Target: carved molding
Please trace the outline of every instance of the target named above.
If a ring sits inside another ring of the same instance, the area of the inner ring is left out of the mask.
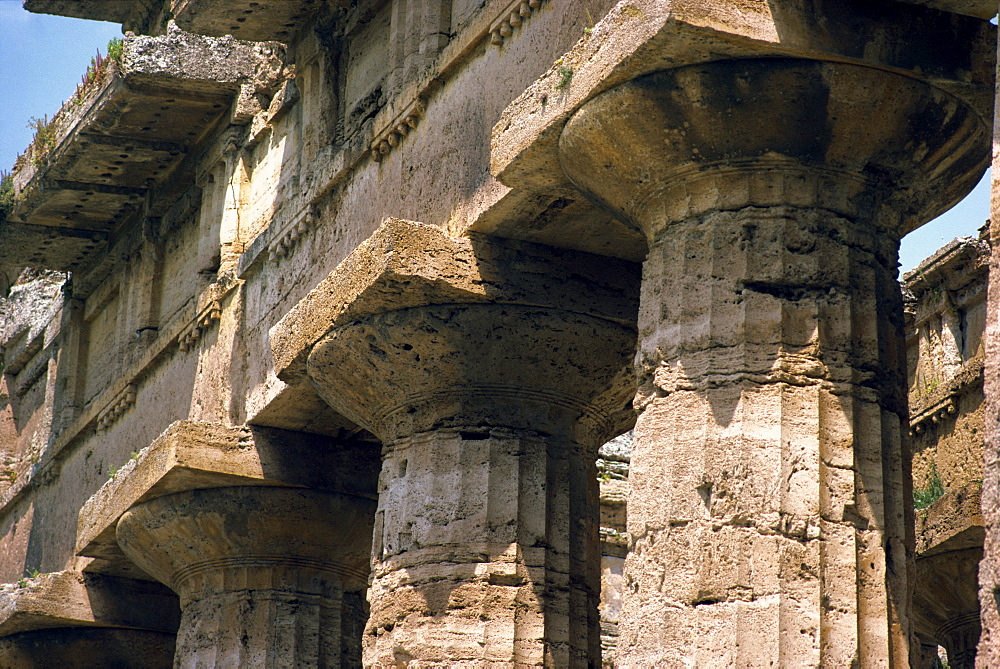
[[[419,121],[424,115],[426,108],[425,100],[418,97],[409,105],[383,130],[377,135],[370,145],[371,154],[375,161],[379,162],[397,146],[416,128]]]
[[[285,257],[298,243],[299,239],[303,237],[315,224],[315,215],[311,210],[296,223],[290,226],[284,231],[277,236],[277,241],[271,244],[269,248],[268,259],[269,262],[278,262],[280,258]]]
[[[129,384],[119,395],[115,397],[107,408],[99,415],[96,428],[99,433],[108,429],[135,404],[137,391],[135,384]]]
[[[218,301],[213,300],[205,307],[190,326],[178,336],[178,347],[182,352],[186,352],[192,348],[207,330],[211,328],[214,324],[221,319],[221,306]]]
[[[531,17],[541,6],[543,0],[514,0],[501,13],[500,18],[490,25],[491,43],[498,46],[504,44],[505,40],[511,36],[515,28],[521,26],[523,22]]]

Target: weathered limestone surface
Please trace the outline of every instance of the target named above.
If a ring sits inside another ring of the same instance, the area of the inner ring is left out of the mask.
[[[980,174],[988,131],[974,111],[929,86],[866,68],[790,59],[728,61],[657,73],[617,87],[588,102],[567,124],[559,143],[562,167],[580,189],[640,227],[649,239],[640,310],[638,421],[630,476],[629,523],[630,543],[618,660],[622,667],[693,663],[846,665],[859,661],[904,665],[910,657],[908,594],[912,587],[909,463],[905,447],[906,406],[902,302],[894,278],[901,233],[973,185]],[[942,165],[931,131],[921,137],[928,150],[914,153],[896,151],[900,128],[922,128],[933,118],[948,118],[964,153],[951,152]],[[905,210],[895,203],[895,184],[926,180],[925,200],[910,200]],[[881,114],[856,114],[867,105]]]
[[[971,484],[950,491],[926,510],[917,512],[916,533],[918,539],[914,599],[914,630],[919,638],[946,649],[949,667],[976,667],[976,651],[981,631],[978,596],[979,584],[977,576],[983,553],[983,520],[980,514],[981,493],[980,484]]]
[[[276,430],[240,428],[218,424],[183,421],[175,424],[112,478],[80,511],[78,553],[96,559],[87,566],[88,571],[156,578],[180,594],[182,613],[178,633],[177,666],[231,665],[278,666],[351,666],[360,661],[361,632],[366,615],[363,592],[367,579],[374,501],[377,452],[366,458],[361,448],[371,452],[371,445],[340,444],[317,452],[315,439]]]
[[[980,631],[978,592],[978,566],[983,553],[983,521],[980,509],[984,449],[983,348],[990,247],[985,239],[961,238],[950,242],[903,278],[906,318],[911,448],[914,455],[913,478],[915,514],[916,564],[913,598],[914,630],[930,664],[937,661],[939,647],[946,649],[949,666],[974,667]]]
[[[983,453],[983,336],[986,323],[986,300],[990,247],[985,239],[964,238],[953,241],[906,275],[903,282],[907,313],[907,357],[912,448],[914,455],[914,486],[919,490],[927,489],[936,475],[947,490],[960,488],[974,481],[982,481]]]
[[[45,573],[0,587],[0,666],[16,668],[47,666],[109,667],[129,666],[172,667],[174,642],[179,616],[176,596],[158,584],[72,572]]]
[[[982,634],[978,648],[977,667],[987,667],[1000,663],[1000,567],[1000,261],[1000,215],[1000,179],[994,177],[991,194],[991,220],[989,228],[989,238],[993,251],[989,259],[990,279],[987,294],[987,309],[984,342],[985,353],[984,372],[984,419],[985,445],[982,493],[982,507],[985,530],[984,555],[979,571],[979,593]],[[993,161],[994,175],[1000,164],[1000,152],[996,141],[1000,126],[1000,104],[995,107]]]
[[[198,490],[163,496],[135,505],[118,520],[117,535],[120,546],[141,568],[157,577],[180,595],[182,613],[175,660],[176,667],[227,666],[356,666],[360,659],[360,622],[363,618],[361,592],[366,584],[371,541],[368,529],[375,502],[357,497],[290,488],[236,487]]]
[[[600,612],[602,664],[607,667],[613,667],[616,653],[624,581],[623,570],[628,548],[626,528],[627,514],[628,473],[633,433],[628,432],[603,445],[599,451],[597,464],[600,483],[600,504],[601,566],[601,597]]]
[[[986,0],[623,0],[273,0],[28,0],[29,9],[120,21],[128,31],[122,71],[65,105],[53,145],[19,162],[13,216],[0,223],[0,265],[72,269],[72,278],[46,287],[28,322],[1,327],[0,581],[40,569],[162,578],[185,597],[179,664],[598,665],[598,633],[622,622],[623,664],[904,664],[906,628],[925,629],[907,618],[914,538],[909,527],[900,304],[894,275],[897,237],[957,201],[982,167],[994,93],[996,32]],[[601,456],[602,493],[595,480],[598,443],[631,427],[639,263],[647,254],[641,313],[639,422],[633,487],[625,486],[622,461]],[[651,82],[673,102],[608,109],[576,157],[592,149],[588,169],[574,171],[559,151],[574,125],[624,89]],[[27,629],[7,646],[52,667],[70,660],[40,654],[60,634]],[[962,326],[959,300],[938,315],[949,346]],[[371,618],[361,594],[375,518]],[[953,624],[955,653],[967,651],[972,627]],[[927,405],[927,420],[949,425],[947,405]],[[657,606],[669,596],[679,603],[673,628]],[[65,640],[93,646],[96,632],[68,631]],[[387,216],[429,223],[380,226]],[[631,598],[617,614],[616,589]],[[0,293],[17,273],[3,269]],[[358,551],[333,559],[346,542]]]
[[[117,523],[122,515],[135,504],[170,494],[210,488],[257,486],[284,486],[307,487],[374,499],[377,474],[377,453],[371,444],[343,443],[323,447],[303,435],[259,428],[254,430],[204,422],[181,421],[174,424],[148,447],[140,451],[84,505],[80,512],[77,539],[77,554],[98,559],[87,570],[111,573],[128,572],[135,567],[121,554],[116,537]]]
[[[262,54],[278,48],[226,38],[212,39],[175,30],[160,37],[125,37],[120,58],[91,76],[96,79],[73,94],[74,98],[53,119],[13,175],[17,198],[11,213],[0,221],[0,239],[5,249],[5,262],[50,269],[77,270],[105,254],[124,228],[150,208],[144,196],[170,182],[174,189],[185,180],[176,173],[191,150],[227,115],[233,98],[253,77]]]
[[[308,373],[322,396],[335,408],[379,436],[385,446],[373,550],[372,610],[365,637],[366,665],[406,664],[472,666],[543,663],[555,666],[586,666],[598,663],[600,566],[596,448],[629,425],[628,399],[633,390],[627,369],[635,334],[629,325],[638,279],[634,265],[595,256],[494,239],[452,239],[427,225],[390,220],[274,329],[275,357],[289,375],[305,349]]]
[[[0,637],[46,628],[83,627],[111,627],[143,629],[172,634],[176,632],[179,616],[176,596],[160,585],[144,581],[67,571],[41,574],[0,588]]]
[[[30,570],[103,569],[111,566],[77,554],[78,512],[131,457],[178,420],[273,426],[304,433],[301,462],[316,462],[345,439],[374,442],[373,436],[323,403],[309,384],[287,385],[275,377],[267,331],[391,214],[418,217],[458,231],[489,208],[503,190],[488,172],[488,135],[504,107],[608,10],[612,0],[547,0],[494,44],[492,30],[521,10],[507,1],[482,3],[461,1],[447,17],[441,11],[433,35],[422,32],[434,23],[435,3],[427,2],[411,13],[404,2],[366,2],[346,9],[327,2],[316,17],[302,20],[284,50],[251,44],[245,51],[256,55],[244,82],[227,79],[215,89],[189,79],[155,92],[143,84],[144,96],[115,95],[122,80],[90,88],[80,105],[70,100],[63,117],[106,113],[116,141],[138,141],[149,123],[168,99],[213,115],[202,133],[201,117],[193,113],[164,128],[197,134],[148,189],[143,182],[133,217],[124,222],[102,214],[99,203],[126,197],[117,192],[85,202],[73,190],[59,191],[72,223],[104,225],[109,235],[101,244],[52,226],[28,227],[39,243],[0,245],[0,256],[15,250],[40,253],[52,234],[72,247],[63,255],[45,252],[39,264],[74,262],[87,249],[68,282],[40,310],[52,316],[6,349],[1,397],[5,460],[0,483],[0,580],[13,582]],[[126,55],[142,46],[141,66],[156,67],[162,84],[179,70],[162,66],[178,56],[201,54],[202,60],[180,68],[190,75],[243,65],[241,41],[177,35],[151,3],[128,3],[128,10],[151,11],[145,19],[127,19],[129,28],[164,39],[127,38]],[[146,153],[121,152],[93,161],[80,156],[75,167],[116,166],[126,179],[152,176]],[[64,155],[58,142],[54,152],[22,173],[57,172]],[[574,222],[594,208],[580,199],[560,220]],[[575,242],[596,250],[621,243],[614,234],[598,244],[573,234]],[[95,3],[35,3],[68,12]],[[197,48],[183,52],[185,39]]]

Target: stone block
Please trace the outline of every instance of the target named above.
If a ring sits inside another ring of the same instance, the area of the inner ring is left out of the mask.
[[[135,574],[135,569],[122,553],[116,538],[118,518],[134,505],[166,495],[193,490],[240,486],[271,486],[312,487],[365,497],[374,498],[379,464],[378,450],[369,444],[354,444],[331,447],[326,443],[317,445],[315,436],[260,428],[254,429],[191,421],[179,421],[170,426],[162,435],[118,472],[83,506],[79,514],[77,554],[100,559],[90,565],[88,571]]]
[[[188,154],[229,112],[230,105],[243,83],[253,76],[263,46],[228,38],[217,39],[201,37],[175,30],[161,37],[125,37],[121,58],[111,59],[91,83],[82,86],[42,130],[13,173],[17,202],[7,219],[0,221],[0,238],[5,264],[64,270],[75,270],[106,248],[106,243],[137,217],[148,191],[161,188],[176,172]]]
[[[636,313],[638,268],[635,264],[585,253],[473,234],[468,238],[452,238],[434,226],[390,218],[271,329],[271,342],[277,376],[288,384],[305,380],[305,364],[313,345],[333,328],[365,316],[420,306],[499,303],[541,307],[556,307],[575,313],[590,315],[631,327]]]
[[[83,627],[114,627],[144,629],[174,634],[181,618],[177,597],[166,587],[149,582],[69,571],[42,574],[11,584],[0,585],[0,637],[48,628]]]
[[[826,0],[819,2],[748,3],[684,0],[666,3],[657,0],[621,1],[578,44],[508,106],[493,129],[491,171],[504,185],[531,192],[567,188],[556,146],[564,125],[585,102],[619,84],[654,72],[712,61],[757,58],[800,58],[847,63],[903,72],[955,96],[975,111],[986,126],[992,123],[996,28],[979,19],[895,3],[845,2]],[[498,225],[494,234],[522,225],[513,211],[509,221]],[[961,45],[954,49],[942,49],[945,44]],[[818,12],[826,18],[821,22],[814,20]]]

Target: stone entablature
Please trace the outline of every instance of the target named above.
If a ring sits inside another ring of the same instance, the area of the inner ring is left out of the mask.
[[[198,666],[202,663],[238,666],[266,661],[277,666],[331,666],[359,661],[363,610],[360,602],[367,580],[374,506],[374,469],[364,469],[366,444],[345,444],[316,453],[308,439],[275,431],[184,421],[176,423],[111,478],[80,510],[77,554],[95,559],[86,568],[90,572],[158,579],[178,594],[182,611],[176,656],[178,666]]]
[[[5,667],[17,669],[41,666],[64,666],[77,665],[108,666],[137,665],[166,668],[172,666],[176,633],[180,615],[176,596],[161,585],[147,581],[68,571],[40,574],[0,587],[0,656]]]
[[[159,497],[201,489],[256,486],[274,487],[283,486],[315,488],[374,499],[376,454],[368,458],[367,469],[363,453],[374,447],[361,443],[315,453],[309,439],[295,434],[287,435],[278,430],[238,428],[219,424],[182,420],[172,425],[153,443],[137,452],[80,510],[76,550],[79,555],[97,559],[87,567],[89,571],[116,574],[133,572],[134,568],[121,552],[116,539],[116,527],[121,516],[134,505]],[[350,476],[343,470],[349,464]]]
[[[68,271],[92,266],[99,255],[106,254],[123,227],[148,214],[153,194],[173,179],[172,189],[184,178],[174,174],[192,150],[202,142],[217,123],[230,114],[230,105],[243,84],[252,79],[262,47],[230,38],[214,40],[175,31],[161,37],[125,37],[121,50],[94,82],[81,89],[54,118],[50,126],[39,131],[30,157],[14,171],[16,205],[0,228],[5,264]]]
[[[988,273],[990,246],[984,239],[962,238],[951,242],[904,276],[902,284],[907,305],[907,356],[911,437],[914,456],[913,473],[915,488],[928,488],[933,470],[947,489],[958,489],[973,481],[982,481],[982,447],[983,443],[982,390]]]
[[[3,429],[40,458],[35,474],[8,487],[0,514],[0,573],[12,580],[26,567],[142,572],[173,587],[184,601],[177,663],[311,664],[503,663],[596,666],[606,624],[621,621],[621,663],[904,664],[909,654],[912,530],[907,498],[902,314],[894,276],[898,237],[959,199],[988,161],[996,34],[987,21],[911,4],[613,0],[410,0],[315,2],[29,0],[34,9],[110,17],[157,37],[125,40],[202,40],[176,30],[282,39],[284,46],[253,46],[254,65],[173,172],[163,176],[97,262],[77,267],[43,327],[12,343]],[[630,427],[635,386],[639,419],[628,487],[605,458],[604,519],[595,457],[600,442]],[[359,463],[382,474],[367,496],[330,488],[318,474],[352,475]],[[280,477],[263,464],[263,453],[293,456],[313,467]],[[602,579],[622,592],[622,617],[597,614]],[[370,537],[369,616],[360,591]],[[268,447],[260,425],[286,429]],[[75,547],[70,526],[82,509],[81,541]]]

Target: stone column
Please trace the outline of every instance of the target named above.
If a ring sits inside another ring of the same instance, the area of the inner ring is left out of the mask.
[[[345,319],[315,344],[308,360],[309,374],[323,397],[339,411],[373,431],[384,443],[372,556],[371,613],[364,640],[365,666],[535,666],[584,667],[600,665],[599,617],[600,569],[596,451],[601,443],[629,426],[634,388],[629,371],[635,330],[610,312],[625,313],[632,296],[606,292],[609,285],[629,286],[629,264],[580,254],[498,240],[454,240],[428,227],[396,221],[375,236],[413,241],[415,229],[428,243],[402,251],[387,251],[383,240],[344,263],[361,269],[395,255],[408,257],[437,279],[400,281],[401,293],[381,287],[382,302]],[[394,300],[420,294],[423,303],[393,309]],[[486,285],[486,296],[473,296]]]
[[[363,594],[367,579],[370,536],[364,528],[369,528],[374,502],[363,498],[304,489],[248,486],[197,490],[167,495],[134,505],[118,521],[117,534],[120,547],[140,567],[174,589],[180,595],[182,612],[175,659],[175,667],[232,666],[277,667],[311,666],[332,667],[359,665]]]
[[[567,124],[559,141],[563,170],[586,195],[645,232],[650,248],[643,272],[639,322],[637,424],[632,455],[628,509],[629,541],[618,666],[905,666],[909,658],[908,600],[912,576],[913,532],[908,448],[902,301],[896,280],[899,237],[961,198],[982,173],[988,134],[980,118],[949,95],[911,79],[868,68],[802,59],[729,60],[655,73],[614,88],[587,102]]]
[[[989,231],[991,247],[986,324],[983,341],[985,351],[984,368],[984,465],[981,506],[985,529],[984,556],[979,569],[979,593],[982,633],[978,646],[977,667],[990,667],[1000,665],[1000,86],[995,90],[994,142],[991,199],[991,217]]]
[[[951,302],[949,295],[944,296],[946,302],[942,309],[940,317],[941,327],[941,342],[943,351],[942,360],[942,366],[946,374],[946,378],[950,378],[960,371],[963,363],[963,334],[961,324],[961,316]]]

